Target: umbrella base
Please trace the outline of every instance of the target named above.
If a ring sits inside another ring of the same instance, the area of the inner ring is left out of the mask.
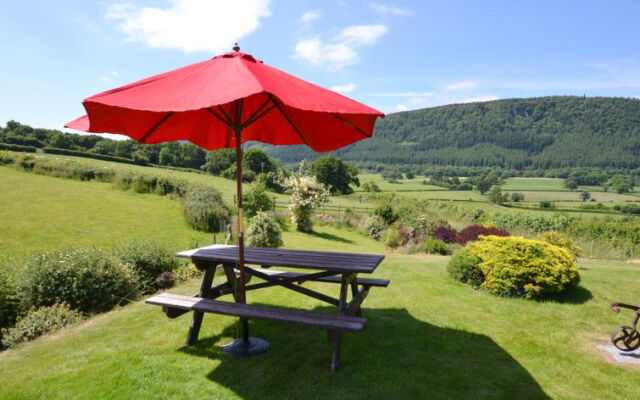
[[[237,357],[248,357],[262,354],[268,351],[269,347],[269,343],[263,339],[255,337],[249,337],[247,342],[242,338],[236,339],[222,346],[222,350],[228,354]]]

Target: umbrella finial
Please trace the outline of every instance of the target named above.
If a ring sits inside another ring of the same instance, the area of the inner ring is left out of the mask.
[[[235,52],[239,52],[240,50],[240,46],[239,48],[238,43],[235,43],[234,47],[232,48]]]

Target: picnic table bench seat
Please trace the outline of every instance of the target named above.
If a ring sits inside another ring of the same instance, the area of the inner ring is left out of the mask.
[[[366,318],[334,314],[323,314],[310,311],[289,309],[271,306],[245,304],[206,299],[196,297],[164,293],[148,299],[145,303],[171,308],[233,316],[249,319],[265,320],[306,325],[323,329],[346,331],[362,331],[366,322]]]

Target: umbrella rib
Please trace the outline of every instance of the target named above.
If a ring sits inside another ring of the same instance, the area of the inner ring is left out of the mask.
[[[277,105],[275,104],[273,104],[266,110],[259,115],[252,119],[247,120],[243,126],[245,128],[249,126],[277,107]]]
[[[234,126],[234,125],[231,119],[224,109],[220,106],[222,105],[218,105],[217,107],[221,112],[223,114],[227,121],[226,123],[230,126]]]
[[[250,125],[254,122],[254,118],[256,120],[262,117],[264,114],[259,115],[261,116],[257,116],[262,110],[263,108],[269,104],[273,100],[272,96],[268,93],[268,99],[259,107],[256,110],[243,124],[243,128],[244,126],[245,128]]]
[[[349,121],[345,118],[336,113],[331,113],[332,115],[353,129],[354,129],[363,135],[368,138],[372,136],[369,135],[361,129],[351,122]]]
[[[223,122],[225,125],[230,126],[229,122],[222,117],[216,113],[210,108],[205,109],[211,114]]]
[[[165,122],[175,113],[171,112],[170,112],[166,115],[152,127],[152,129],[139,140],[139,142],[144,144],[149,137]]]
[[[279,103],[276,103],[276,107],[280,112],[288,123],[289,123],[296,133],[307,146],[311,147],[307,141],[302,135],[296,126],[290,119],[289,117],[284,111]]]

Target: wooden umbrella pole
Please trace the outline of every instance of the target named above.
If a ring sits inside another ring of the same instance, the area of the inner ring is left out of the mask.
[[[242,159],[241,136],[241,128],[235,128],[236,150],[236,168],[237,190],[238,222],[237,220],[238,252],[238,268],[240,273],[238,285],[238,301],[242,303],[246,303],[245,288],[244,248],[244,231],[243,226],[244,220],[242,201],[243,203],[242,188]]]

